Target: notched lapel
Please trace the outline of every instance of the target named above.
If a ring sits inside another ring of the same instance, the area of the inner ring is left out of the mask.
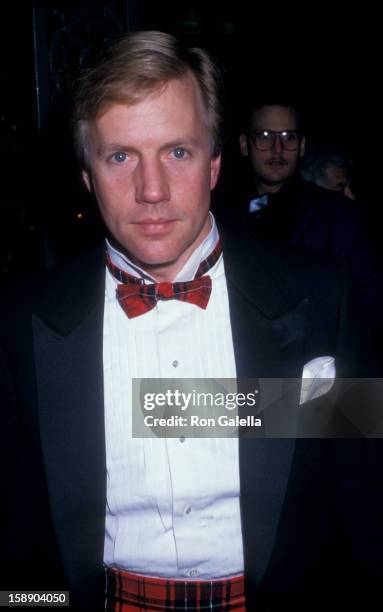
[[[267,315],[259,309],[255,303],[228,282],[229,302],[238,378],[279,377],[283,378],[292,377],[301,377],[304,363],[304,341],[308,300],[306,297],[300,298],[297,303],[284,305],[285,309],[280,308],[278,314]]]
[[[242,378],[269,377],[301,377],[304,363],[304,339],[308,298],[299,288],[290,283],[286,283],[283,274],[279,268],[284,256],[270,247],[245,237],[223,234],[224,260],[228,291],[230,313],[237,371],[237,377]]]

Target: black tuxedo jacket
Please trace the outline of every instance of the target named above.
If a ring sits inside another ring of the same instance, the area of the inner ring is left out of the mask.
[[[103,401],[102,339],[105,267],[101,248],[49,273],[42,281],[18,288],[18,303],[12,296],[4,303],[1,314],[0,389],[1,393],[2,504],[3,569],[0,575],[0,589],[70,589],[72,609],[103,610],[104,583],[103,554],[106,497],[106,470]],[[374,451],[361,440],[244,439],[240,440],[241,511],[248,610],[275,610],[282,605],[299,609],[324,609],[334,587],[340,600],[354,599],[362,584],[372,589],[382,575],[382,537],[375,527],[380,522],[381,496],[371,484],[377,474]],[[224,257],[238,377],[301,377],[304,364],[318,355],[335,355],[339,376],[361,376],[368,373],[360,356],[358,335],[348,307],[343,275],[317,258],[282,252],[260,243],[233,236],[224,239]]]

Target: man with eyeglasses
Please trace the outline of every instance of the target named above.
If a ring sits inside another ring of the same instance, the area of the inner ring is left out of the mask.
[[[240,148],[243,155],[248,156],[253,172],[256,194],[259,198],[265,194],[276,194],[295,173],[300,159],[303,155],[305,150],[305,139],[299,131],[298,113],[294,108],[280,105],[267,105],[255,110],[251,117],[248,133],[240,135]],[[250,208],[250,212],[257,209],[255,202]]]
[[[242,132],[239,138],[241,154],[247,158],[251,173],[250,184],[245,186],[245,193],[235,200],[240,203],[228,212],[226,219],[228,224],[238,226],[255,237],[270,240],[301,249],[323,252],[346,262],[356,286],[360,307],[360,317],[369,322],[373,338],[382,336],[383,284],[381,266],[360,211],[356,205],[340,193],[328,190],[303,180],[298,169],[305,150],[305,137],[302,130],[300,109],[287,101],[272,99],[253,103],[248,106]],[[382,347],[377,345],[378,358],[383,364]]]

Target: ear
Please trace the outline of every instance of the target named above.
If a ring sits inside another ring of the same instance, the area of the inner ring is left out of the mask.
[[[86,169],[83,169],[82,172],[82,179],[85,185],[89,192],[91,192],[92,191],[90,174],[89,173]]]
[[[210,188],[212,191],[215,187],[217,183],[221,166],[221,154],[219,154],[219,155],[211,159],[211,163],[210,184]]]
[[[304,153],[305,153],[306,141],[304,136],[303,135],[300,145],[300,157],[303,157]]]
[[[245,134],[241,134],[239,138],[240,151],[244,156],[248,156],[249,155],[248,144],[248,139],[246,135]]]

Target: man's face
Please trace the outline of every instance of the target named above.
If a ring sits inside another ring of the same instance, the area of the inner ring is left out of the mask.
[[[173,280],[190,255],[209,233],[210,227],[209,209],[211,189],[216,185],[220,166],[220,157],[211,158],[212,144],[206,121],[206,112],[196,83],[190,74],[181,79],[169,81],[164,87],[134,105],[115,103],[101,116],[87,125],[86,141],[88,156],[88,170],[84,170],[83,176],[88,189],[94,192],[105,224],[118,246],[128,254],[132,260],[160,280]]]
[[[298,127],[295,113],[291,108],[275,105],[270,105],[261,108],[253,113],[249,135],[241,134],[240,143],[241,152],[248,157],[255,176],[256,183],[261,186],[263,191],[276,191],[295,173],[300,157],[304,154],[305,139],[300,137],[297,149],[292,151],[285,148],[279,136],[275,137],[270,150],[259,150],[255,145],[254,139],[257,132],[270,131],[280,132],[287,131],[296,131]]]

